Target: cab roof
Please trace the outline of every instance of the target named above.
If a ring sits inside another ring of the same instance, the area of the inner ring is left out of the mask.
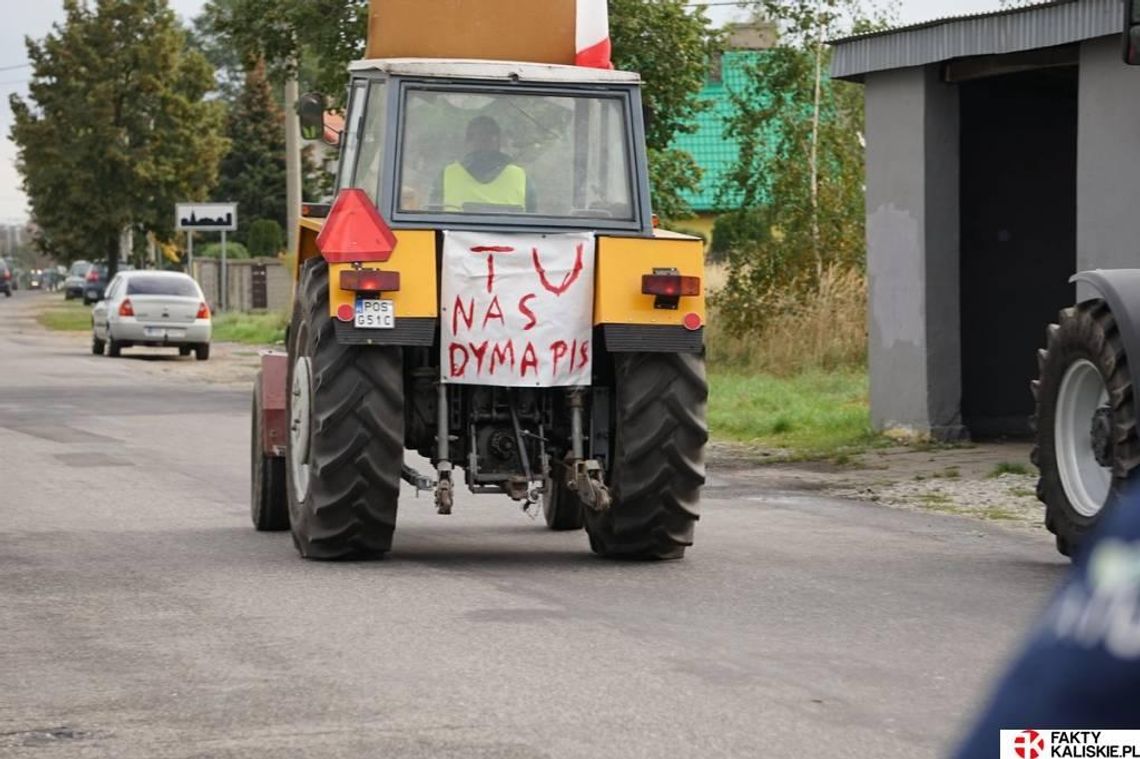
[[[496,61],[465,59],[391,58],[387,59],[368,59],[355,62],[350,65],[350,72],[378,71],[395,76],[403,76],[515,81],[556,84],[638,84],[641,80],[638,73],[575,66],[511,61]]]

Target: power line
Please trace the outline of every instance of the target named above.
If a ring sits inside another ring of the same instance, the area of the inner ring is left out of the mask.
[[[20,64],[12,65],[0,67],[0,72],[17,70],[19,69],[31,67],[31,63],[24,63]]]

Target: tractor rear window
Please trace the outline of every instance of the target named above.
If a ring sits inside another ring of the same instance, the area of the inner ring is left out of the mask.
[[[628,139],[627,99],[615,96],[440,90],[425,88],[406,91],[397,211],[408,213],[474,215],[512,215],[557,218],[636,220]]]

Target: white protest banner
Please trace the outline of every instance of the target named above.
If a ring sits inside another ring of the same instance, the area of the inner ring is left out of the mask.
[[[442,380],[446,383],[531,387],[587,385],[591,384],[595,241],[591,233],[549,234],[499,234],[449,231],[445,233],[441,290],[441,351]]]

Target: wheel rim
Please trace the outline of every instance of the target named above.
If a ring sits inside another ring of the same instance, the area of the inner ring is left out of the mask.
[[[1097,412],[1108,404],[1108,394],[1102,375],[1090,361],[1082,359],[1072,364],[1064,375],[1059,392],[1055,418],[1055,446],[1059,472],[1065,493],[1074,509],[1083,517],[1090,518],[1098,514],[1106,502],[1111,485],[1111,469],[1100,464],[1094,448],[1093,429],[1097,422]]]
[[[308,493],[310,474],[309,454],[311,419],[311,364],[308,357],[299,357],[294,366],[291,405],[289,458],[297,501],[303,501]]]

